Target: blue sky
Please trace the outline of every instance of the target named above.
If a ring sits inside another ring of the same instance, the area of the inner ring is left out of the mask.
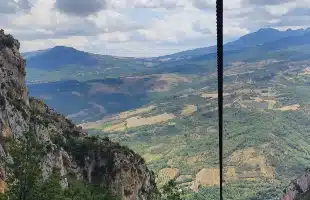
[[[134,8],[132,9],[123,9],[122,13],[123,12],[126,15],[130,16],[131,19],[135,21],[138,21],[143,24],[147,24],[151,22],[152,20],[157,19],[162,19],[163,14],[159,11],[155,9],[139,8]]]
[[[0,23],[6,32],[14,35],[21,43],[21,51],[31,51],[48,48],[58,45],[71,46],[78,49],[95,53],[123,56],[133,56],[138,57],[163,55],[189,49],[207,46],[215,44],[216,35],[215,10],[215,0],[85,0],[0,0]],[[309,27],[310,0],[298,0],[294,1],[284,0],[224,0],[224,41],[230,41],[250,32],[266,27],[271,27],[283,30],[290,28],[295,29]]]

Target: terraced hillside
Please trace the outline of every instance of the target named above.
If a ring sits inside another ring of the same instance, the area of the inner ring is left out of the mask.
[[[274,60],[263,60],[255,62],[234,62],[225,71],[224,102],[224,114],[225,136],[224,140],[225,186],[225,194],[227,199],[255,199],[278,198],[282,196],[282,191],[292,178],[302,173],[310,164],[310,137],[309,117],[310,101],[308,97],[310,90],[308,86],[310,79],[308,71],[308,60],[300,61]],[[92,129],[93,134],[104,134],[116,141],[128,145],[143,156],[147,163],[158,175],[158,184],[164,183],[171,179],[175,179],[187,192],[189,199],[204,199],[206,195],[218,194],[216,188],[219,184],[217,118],[217,102],[215,73],[208,76],[200,77],[181,87],[177,86],[164,93],[146,105],[134,110],[122,112],[117,115],[105,118],[99,121],[80,125],[85,128]]]

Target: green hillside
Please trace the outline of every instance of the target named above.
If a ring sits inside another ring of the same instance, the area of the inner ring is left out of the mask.
[[[129,58],[123,64],[107,73],[103,71],[94,76],[92,69],[76,68],[90,74],[77,79],[76,72],[64,67],[59,71],[51,72],[45,83],[35,83],[29,85],[31,95],[45,98],[46,102],[72,118],[93,135],[108,136],[112,140],[128,146],[143,157],[148,165],[157,175],[157,184],[160,186],[173,179],[186,193],[187,199],[217,199],[219,180],[218,157],[217,99],[216,59],[215,54],[195,56],[187,59],[164,61],[159,58],[152,58],[141,61]],[[301,174],[310,164],[310,128],[308,124],[310,116],[310,92],[309,43],[306,35],[283,38],[259,46],[242,48],[225,52],[224,93],[224,166],[225,174],[224,193],[225,199],[243,200],[280,199],[283,190],[293,178]],[[138,62],[142,64],[127,68],[122,65],[126,63],[131,64]],[[294,37],[302,37],[305,43],[293,42]],[[73,74],[65,80],[62,79],[67,77],[66,70]],[[60,103],[66,99],[71,105]],[[53,82],[52,76],[58,78],[57,82]],[[61,73],[63,77],[59,76],[54,73]],[[100,71],[105,69],[99,66]]]
[[[276,199],[282,196],[282,191],[292,178],[302,173],[309,165],[310,138],[308,125],[309,117],[309,85],[310,75],[306,69],[308,61],[272,60],[261,60],[256,62],[233,63],[225,70],[224,105],[224,131],[225,195],[227,199]],[[205,195],[217,194],[217,190],[211,188],[219,184],[218,173],[218,150],[217,117],[216,83],[214,74],[208,76],[200,77],[195,79],[190,83],[172,88],[169,92],[164,92],[157,95],[147,105],[155,108],[124,113],[93,123],[81,124],[87,128],[91,128],[93,133],[107,135],[114,140],[127,145],[143,156],[150,167],[160,176],[164,169],[177,169],[179,174],[166,174],[166,179],[159,179],[157,181],[175,179],[189,193],[189,198],[198,199],[205,199]],[[167,118],[157,122],[156,117],[160,117],[163,113],[167,113]],[[202,178],[210,180],[204,182],[198,181]],[[198,195],[192,191],[199,191]]]

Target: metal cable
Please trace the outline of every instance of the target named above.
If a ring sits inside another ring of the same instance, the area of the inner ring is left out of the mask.
[[[218,87],[218,116],[219,136],[219,154],[220,176],[220,200],[223,200],[223,147],[223,0],[217,0],[216,3],[216,10],[217,32],[217,57]]]

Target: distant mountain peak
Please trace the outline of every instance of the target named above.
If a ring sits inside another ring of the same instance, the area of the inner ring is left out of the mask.
[[[27,63],[28,67],[46,69],[56,69],[64,66],[73,65],[93,66],[97,65],[97,64],[99,60],[93,54],[86,52],[78,50],[72,47],[62,46],[59,45],[46,50],[38,54],[35,54],[35,56],[27,57]]]
[[[80,51],[76,49],[75,48],[66,46],[62,46],[58,45],[58,46],[53,47],[48,50],[58,50],[56,51],[66,50],[71,51],[69,50],[73,51],[71,50],[76,51]]]
[[[72,47],[64,46],[60,45],[58,45],[51,48],[52,49],[75,49]]]
[[[234,41],[229,42],[224,45],[224,51],[238,50],[239,49],[259,46],[268,43],[280,40],[287,37],[296,36],[302,36],[306,33],[310,32],[310,27],[306,29],[288,29],[283,31],[273,28],[267,27],[263,27],[265,28],[261,28],[256,31],[242,36],[238,39]],[[216,51],[216,46],[211,46],[207,47],[199,48],[180,52],[169,55],[163,56],[161,58],[168,58],[177,60],[178,59],[184,59],[188,57],[189,56],[199,56],[217,52]]]
[[[276,31],[277,32],[281,32],[277,29],[271,28],[261,28],[257,31],[253,33],[262,32],[267,32],[274,31],[272,32]]]

